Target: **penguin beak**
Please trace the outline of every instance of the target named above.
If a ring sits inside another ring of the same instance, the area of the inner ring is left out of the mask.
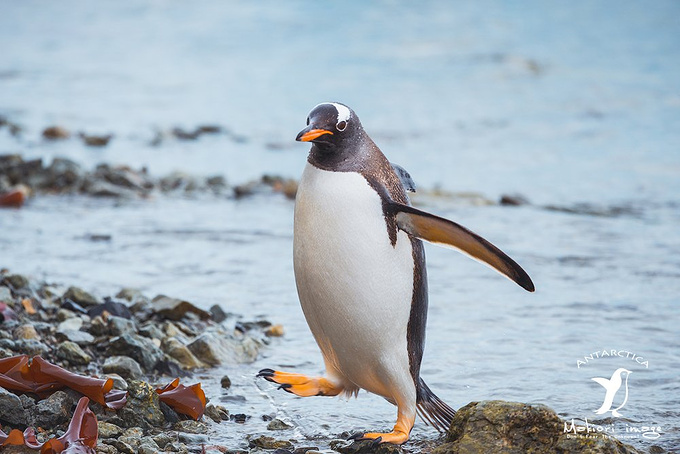
[[[333,135],[333,132],[327,130],[321,129],[314,129],[310,124],[310,126],[301,131],[296,137],[296,141],[308,142],[313,140],[323,135],[328,134]]]

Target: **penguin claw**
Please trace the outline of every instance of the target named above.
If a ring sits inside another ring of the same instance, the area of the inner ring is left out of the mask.
[[[290,393],[292,393],[293,392],[289,390],[292,386],[291,384],[285,383],[284,384],[280,384],[277,389],[286,391]]]
[[[267,368],[260,370],[256,376],[257,377],[261,377],[266,379],[271,382],[270,378],[274,377],[275,372],[274,370]]]
[[[354,441],[363,439],[363,436],[364,434],[360,432],[350,435],[347,439],[348,441],[353,440],[355,440]]]
[[[382,443],[382,437],[378,437],[374,439],[373,440],[371,444],[371,447],[375,447]]]

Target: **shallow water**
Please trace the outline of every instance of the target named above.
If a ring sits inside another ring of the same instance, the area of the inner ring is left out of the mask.
[[[198,5],[164,2],[127,2],[123,4],[4,2],[0,21],[0,113],[24,127],[19,138],[0,128],[0,151],[40,157],[69,156],[89,167],[101,161],[147,167],[158,176],[177,169],[197,174],[224,174],[236,184],[269,172],[297,178],[303,168],[306,146],[292,141],[311,107],[323,100],[338,100],[353,106],[368,131],[391,160],[407,168],[421,188],[476,192],[495,200],[502,193],[524,193],[535,205],[519,207],[479,206],[451,197],[420,197],[420,206],[466,225],[499,245],[527,269],[539,289],[532,295],[453,251],[427,246],[430,293],[430,326],[422,374],[433,390],[454,407],[485,398],[545,403],[567,418],[595,417],[604,391],[591,377],[609,377],[618,366],[630,368],[629,400],[616,427],[659,425],[665,433],[657,440],[625,440],[645,449],[654,443],[669,449],[680,444],[678,303],[680,292],[680,151],[680,7],[676,2],[636,3],[579,2],[557,6],[537,2],[518,8],[500,2],[403,5],[390,2],[341,4],[205,2]],[[249,318],[263,316],[286,327],[286,337],[274,341],[257,363],[210,372],[201,377],[213,399],[223,400],[231,412],[252,415],[246,424],[226,423],[212,438],[236,447],[247,433],[266,430],[261,414],[278,414],[296,423],[295,436],[320,445],[341,432],[392,427],[395,410],[380,398],[362,393],[357,400],[297,399],[252,378],[264,366],[319,374],[323,365],[297,303],[292,266],[292,203],[281,197],[257,197],[238,201],[210,196],[164,197],[116,203],[79,197],[40,196],[19,211],[0,211],[0,265],[47,280],[80,285],[107,296],[123,285],[183,297],[206,307],[216,303]],[[73,131],[115,133],[107,149],[86,148],[77,139],[47,144],[40,139],[41,128],[58,123]],[[156,130],[220,123],[232,132],[185,143],[170,139],[150,147]],[[595,360],[578,369],[576,361],[595,351],[630,351],[649,361],[649,368],[625,358]],[[416,447],[437,434],[419,422],[413,432]],[[235,386],[223,395],[218,383],[223,371],[231,376]],[[111,241],[91,242],[89,234],[111,234]],[[575,208],[576,213],[544,208]]]

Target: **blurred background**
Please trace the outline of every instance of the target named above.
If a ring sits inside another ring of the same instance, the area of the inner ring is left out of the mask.
[[[229,188],[271,175],[297,179],[304,166],[308,145],[293,142],[313,105],[335,100],[351,106],[388,158],[409,170],[420,191],[414,202],[477,231],[513,256],[532,275],[538,291],[531,295],[456,253],[427,246],[432,306],[423,374],[433,390],[456,408],[474,400],[494,398],[546,403],[565,417],[589,417],[601,402],[600,389],[589,377],[610,374],[613,363],[584,372],[575,368],[577,359],[600,349],[623,348],[649,358],[649,368],[632,375],[628,424],[656,423],[668,433],[654,443],[669,448],[680,438],[678,305],[680,296],[680,5],[677,1],[476,2],[249,2],[208,0],[201,2],[149,1],[107,2],[0,2],[0,117],[0,154],[19,153],[24,160],[68,158],[87,171],[101,163],[143,169],[154,179],[177,172],[197,177],[224,176]],[[257,193],[247,197],[198,191],[125,198],[37,194],[20,210],[0,210],[0,266],[48,280],[79,285],[106,296],[125,286],[185,298],[206,308],[215,303],[247,317],[263,316],[284,324],[287,336],[273,344],[256,365],[235,366],[237,400],[223,395],[237,413],[284,412],[297,423],[303,436],[333,436],[345,430],[393,424],[393,408],[377,397],[363,394],[350,403],[294,399],[253,381],[258,368],[285,365],[305,373],[318,373],[323,365],[299,308],[292,270],[292,201],[280,194]],[[55,125],[71,133],[65,140],[47,140],[42,131]],[[80,135],[110,138],[105,146],[89,146]],[[415,439],[435,436],[422,423],[414,430]],[[214,437],[237,442],[239,436],[220,428]],[[184,136],[207,125],[215,132]],[[648,449],[648,440],[630,441]],[[260,429],[254,421],[242,431]]]

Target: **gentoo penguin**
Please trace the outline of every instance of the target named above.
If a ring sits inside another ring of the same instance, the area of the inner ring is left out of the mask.
[[[452,247],[494,268],[529,291],[535,290],[532,281],[521,267],[492,244],[458,224],[411,207],[406,192],[415,188],[406,170],[390,163],[364,130],[356,114],[346,105],[334,102],[318,104],[307,117],[307,127],[298,134],[296,140],[313,143],[296,195],[294,222],[294,268],[299,299],[308,324],[322,353],[326,370],[325,377],[311,377],[300,374],[264,369],[257,375],[278,384],[279,388],[299,396],[318,396],[355,395],[360,388],[379,395],[397,406],[397,421],[391,433],[365,433],[359,438],[399,444],[408,440],[417,412],[428,422],[440,430],[448,429],[455,412],[432,392],[419,376],[424,345],[428,298],[423,240]]]

